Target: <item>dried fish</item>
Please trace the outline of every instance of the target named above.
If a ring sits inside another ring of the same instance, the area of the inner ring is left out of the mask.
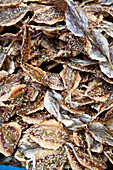
[[[95,170],[112,169],[113,159],[113,65],[113,26],[112,22],[113,18],[113,9],[111,0],[89,0],[82,1],[69,0],[1,0],[0,4],[0,81],[0,164],[10,164],[14,163],[13,158],[18,160],[16,166],[20,166],[29,169],[47,170],[52,169],[60,170],[67,169],[79,170],[88,169]],[[5,163],[6,156],[8,158]]]
[[[2,124],[0,127],[0,152],[4,154],[6,156],[11,156],[15,150],[17,144],[20,138],[21,134],[21,130],[19,125],[15,122],[13,124],[12,122],[10,123]]]
[[[113,146],[113,138],[109,133],[109,132],[106,127],[101,124],[102,123],[97,122],[93,122],[89,124],[89,130],[92,135],[94,138],[94,139],[103,144],[105,144]]]
[[[10,100],[10,98],[17,89],[23,87],[21,88],[25,88],[26,85],[20,85],[20,82],[22,75],[18,74],[14,75],[13,74],[9,74],[5,71],[1,71],[0,74],[1,74],[0,77],[0,101],[7,101],[9,98]]]
[[[91,169],[95,168],[102,169],[106,169],[106,167],[104,163],[96,158],[97,157],[92,157],[92,161],[89,156],[86,152],[83,152],[85,151],[77,147],[74,147],[73,144],[69,143],[68,144],[71,148],[75,155],[75,156],[80,164],[85,167]]]
[[[21,50],[22,63],[27,62],[28,58],[30,58],[30,50],[31,44],[30,40],[31,42],[29,29],[26,25],[25,27],[24,30],[24,35],[23,42]]]
[[[68,159],[70,163],[72,169],[75,169],[82,170],[83,168],[80,163],[79,163],[77,159],[74,155],[74,152],[71,150],[69,145],[66,145],[65,147]]]
[[[93,82],[90,82],[86,91],[87,95],[91,98],[97,101],[104,101],[105,102],[107,100],[111,93],[111,89],[110,88],[106,82],[99,81],[97,80],[93,80]]]
[[[1,26],[10,26],[15,24],[21,20],[25,15],[28,11],[28,9],[27,5],[23,4],[21,4],[17,6],[3,7],[4,8],[0,7],[0,14],[1,12],[0,20]]]
[[[47,6],[43,8],[36,11],[34,11],[34,15],[32,19],[34,21],[38,23],[43,23],[51,25],[57,23],[58,21],[62,21],[64,18],[64,11],[63,11],[58,8],[54,6]]]
[[[60,75],[63,81],[64,85],[64,87],[70,92],[71,92],[75,89],[76,89],[79,84],[79,83],[81,79],[79,72],[71,69],[72,68],[66,67],[61,71],[63,72],[60,72]]]
[[[83,36],[87,29],[88,23],[87,18],[85,14],[82,10],[76,3],[77,2],[73,2],[72,0],[66,0],[68,4],[67,10],[66,13],[66,23],[69,30],[76,36]]]
[[[66,155],[64,151],[64,149],[61,149],[61,148],[57,150],[56,151],[47,149],[42,149],[38,150],[35,154],[35,168],[38,168],[40,170],[43,168],[44,169],[50,169],[48,168],[53,169],[59,169],[57,170],[63,169],[64,164],[66,161]]]
[[[111,65],[111,61],[109,49],[109,45],[107,39],[103,36],[99,30],[95,29],[93,29],[93,31],[92,29],[88,35],[88,37],[92,43],[92,45],[93,43],[96,47],[98,51],[98,48],[102,55],[104,55],[106,57],[110,65]],[[98,61],[98,58],[97,59]]]
[[[22,66],[23,69],[33,80],[38,82],[39,83],[44,84],[42,85],[47,85],[48,84],[47,80],[47,76],[46,72],[41,69],[42,68],[32,66],[32,65],[27,64],[29,63],[24,63]]]
[[[52,120],[48,120],[50,121],[45,121],[39,124],[37,124],[33,125],[30,129],[27,130],[27,132],[35,142],[39,144],[41,147],[51,149],[55,149],[55,150],[62,146],[66,141],[68,138],[67,132],[62,128],[64,127],[57,122],[58,121]]]
[[[48,120],[51,116],[47,111],[39,111],[41,112],[37,111],[39,112],[31,113],[31,114],[26,116],[22,114],[20,114],[18,115],[23,117],[23,121],[28,123],[31,124],[37,124],[43,122],[44,120]]]

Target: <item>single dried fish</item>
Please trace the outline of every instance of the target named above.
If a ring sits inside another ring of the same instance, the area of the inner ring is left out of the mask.
[[[22,116],[24,122],[26,122],[30,124],[37,124],[43,122],[44,120],[48,120],[51,116],[47,111],[37,111],[39,112],[32,113],[26,116],[22,114],[19,114],[19,116]]]
[[[99,122],[93,122],[91,123],[90,123],[88,127],[90,132],[96,141],[100,142],[100,143],[109,145],[113,146],[113,138],[109,133],[108,129]]]
[[[104,55],[106,57],[110,65],[111,65],[111,60],[110,56],[109,45],[107,39],[103,36],[99,30],[95,29],[91,30],[88,34],[88,37],[89,39],[92,43],[93,44],[95,45],[98,50],[99,48],[99,50],[103,56]],[[98,61],[98,58],[97,59]]]
[[[72,69],[68,67],[63,67],[65,68],[61,71],[63,72],[60,72],[60,77],[62,78],[64,85],[65,88],[70,92],[71,92],[75,89],[76,89],[80,82],[81,78],[79,72]]]
[[[21,136],[21,130],[19,125],[15,122],[11,122],[11,123],[2,124],[0,127],[0,152],[4,154],[6,156],[11,156],[15,150],[17,144]]]
[[[99,81],[97,80],[92,80],[94,81],[90,82],[86,91],[86,94],[91,98],[97,101],[100,101],[103,102],[101,101],[105,102],[111,94],[111,89],[106,82]]]
[[[35,142],[39,144],[40,146],[44,148],[53,149],[55,150],[62,146],[66,141],[68,139],[68,135],[66,131],[64,130],[62,125],[56,121],[51,119],[52,120],[41,122],[43,123],[33,125],[30,129],[27,130],[27,132]]]
[[[0,11],[1,15],[0,18],[0,22],[1,26],[10,26],[15,24],[21,20],[25,15],[28,11],[28,9],[27,5],[23,4],[21,4],[17,6],[4,7],[0,7]]]
[[[102,169],[106,169],[106,167],[104,163],[105,162],[103,162],[99,160],[95,157],[92,157],[92,159],[90,159],[89,155],[82,149],[79,148],[74,146],[73,144],[69,143],[67,143],[68,147],[69,145],[70,147],[74,153],[75,156],[80,164],[85,167],[91,169],[95,168]]]
[[[30,51],[31,43],[30,34],[28,26],[25,26],[24,29],[24,34],[22,46],[21,51],[21,56],[22,60],[21,58],[22,62],[22,63],[27,62],[28,58],[30,58]]]
[[[76,2],[74,2],[71,0],[66,0],[66,1],[68,4],[66,14],[66,24],[69,30],[76,36],[84,36],[85,31],[86,32],[88,24],[87,18],[85,14],[82,9],[78,6]]]
[[[44,23],[50,25],[57,23],[58,21],[62,21],[64,18],[64,11],[60,10],[58,7],[52,6],[47,6],[43,8],[36,11],[34,11],[34,15],[32,19],[34,21],[37,23]]]
[[[40,83],[44,85],[48,85],[47,79],[47,75],[45,71],[44,71],[40,68],[39,67],[35,67],[27,63],[24,63],[22,66],[23,69],[33,80],[38,82],[39,83]]]
[[[64,164],[66,161],[67,160],[66,155],[64,151],[64,149],[60,149],[62,148],[59,149],[54,151],[54,150],[45,149],[41,149],[36,152],[35,155],[35,166],[34,168],[41,170],[42,168],[45,169],[56,169],[58,170],[63,169]]]

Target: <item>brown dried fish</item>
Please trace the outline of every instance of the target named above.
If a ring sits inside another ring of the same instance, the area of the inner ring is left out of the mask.
[[[0,14],[1,12],[0,20],[1,26],[10,26],[15,24],[21,20],[25,15],[28,11],[28,6],[24,4],[21,4],[17,6],[4,7],[0,7]]]
[[[66,131],[64,129],[62,125],[56,121],[51,119],[52,120],[45,121],[39,124],[37,124],[33,125],[30,129],[27,130],[27,132],[35,142],[39,144],[40,146],[44,148],[53,149],[55,150],[62,146],[66,141],[68,139],[68,135]]]
[[[0,2],[0,6],[6,6],[17,5],[23,2],[21,1],[23,0],[1,0]]]
[[[0,127],[0,152],[4,154],[6,156],[11,156],[15,150],[16,147],[19,140],[21,136],[21,130],[19,125],[15,122],[13,124],[12,122],[10,123],[2,124]]]
[[[44,23],[50,25],[51,25],[63,20],[64,18],[64,11],[63,11],[58,8],[54,6],[45,6],[45,7],[36,11],[34,11],[34,15],[32,19],[34,21],[37,23]]]
[[[111,94],[112,89],[111,91],[111,89],[106,82],[104,82],[94,79],[96,80],[94,80],[88,84],[88,87],[86,91],[87,96],[91,97],[90,98],[95,100],[96,101],[105,102]]]
[[[41,149],[36,152],[35,155],[35,163],[34,167],[37,169],[41,170],[42,168],[45,169],[56,169],[58,170],[63,169],[64,165],[64,163],[65,163],[67,159],[66,157],[66,153],[63,151],[65,150],[60,148],[57,150]]]
[[[24,85],[20,85],[20,83],[22,76],[21,74],[9,74],[5,71],[1,71],[0,74],[0,101],[7,101],[12,96],[14,92],[18,90],[18,89],[25,88],[26,85],[22,84]]]
[[[23,117],[23,121],[28,123],[31,124],[37,124],[43,122],[44,120],[48,120],[51,116],[47,111],[37,111],[39,112],[31,113],[31,114],[26,116],[22,114],[20,114],[18,115]]]
[[[21,52],[22,63],[27,62],[30,57],[30,53],[31,41],[30,34],[28,26],[25,26],[24,31],[23,41],[22,45]]]
[[[38,81],[36,82],[40,83],[44,85],[47,85],[48,84],[47,80],[47,76],[46,72],[41,69],[42,68],[36,67],[35,67],[27,63],[24,63],[22,66],[23,70],[33,79],[31,80]]]
[[[63,72],[60,72],[60,77],[62,78],[64,85],[64,87],[69,91],[67,92],[71,92],[75,89],[76,89],[80,82],[81,78],[79,72],[68,67],[63,67],[65,68],[61,71]]]
[[[84,150],[74,146],[72,143],[68,143],[68,147],[69,145],[70,147],[78,161],[81,165],[87,168],[91,169],[95,168],[102,169],[106,169],[106,167],[104,163],[105,162],[101,162],[103,161],[97,159],[96,157],[92,157],[92,159],[90,159],[89,155]]]
[[[110,134],[107,128],[104,126],[99,122],[93,122],[88,125],[89,131],[91,133],[95,140],[103,144],[109,145],[113,146],[113,138]]]
[[[3,159],[3,156],[14,157],[19,161],[22,166],[27,169],[52,169],[56,170],[71,169],[76,170],[91,169],[96,170],[109,169],[109,163],[113,164],[113,67],[113,26],[112,21],[113,15],[112,0],[89,0],[82,1],[68,0],[1,0],[0,3],[0,64],[0,151],[0,163]],[[5,164],[3,160],[2,164]]]

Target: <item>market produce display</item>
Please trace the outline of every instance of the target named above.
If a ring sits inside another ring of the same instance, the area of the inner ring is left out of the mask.
[[[11,165],[33,170],[64,170],[68,169],[77,170],[100,170],[107,169],[109,170],[113,168],[113,22],[113,0],[81,0],[77,1],[71,0],[1,0],[0,3],[0,165]]]

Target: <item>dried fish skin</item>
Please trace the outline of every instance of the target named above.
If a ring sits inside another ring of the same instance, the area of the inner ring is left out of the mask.
[[[20,4],[22,5],[7,7],[3,7],[5,8],[0,7],[0,14],[1,12],[0,22],[1,26],[10,26],[15,24],[19,21],[24,17],[28,10],[28,7],[24,4]]]
[[[10,122],[12,123],[2,124],[0,127],[0,152],[4,154],[6,156],[11,156],[13,153],[16,147],[17,143],[20,138],[21,134],[21,130],[19,125],[15,122]]]

